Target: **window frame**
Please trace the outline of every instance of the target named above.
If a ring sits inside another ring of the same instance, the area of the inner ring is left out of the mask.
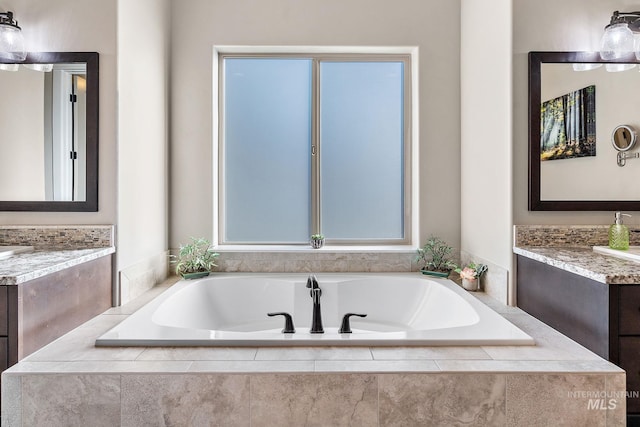
[[[226,240],[224,199],[225,195],[224,177],[225,173],[224,121],[224,58],[291,58],[310,59],[312,63],[312,125],[311,146],[316,154],[311,157],[311,213],[310,224],[311,234],[321,233],[320,187],[321,183],[320,170],[321,147],[320,140],[320,63],[328,62],[403,62],[403,92],[403,237],[384,239],[327,239],[325,244],[340,246],[378,246],[383,247],[416,245],[418,233],[417,221],[418,217],[418,188],[417,161],[418,155],[417,132],[417,47],[352,48],[346,47],[292,47],[214,46],[213,59],[213,187],[214,191],[213,198],[213,243],[217,246],[237,246],[251,248],[282,246],[309,246],[304,243],[276,242],[230,242]]]

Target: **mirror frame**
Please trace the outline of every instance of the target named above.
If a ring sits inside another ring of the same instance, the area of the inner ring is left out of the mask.
[[[98,141],[99,131],[98,125],[99,113],[99,54],[95,52],[30,52],[24,61],[18,64],[41,63],[86,63],[87,71],[86,142],[86,196],[85,201],[0,201],[0,211],[29,211],[52,212],[98,212],[98,155],[99,145]],[[4,63],[13,63],[8,61],[0,61]]]
[[[529,104],[528,108],[529,122],[529,156],[528,160],[529,180],[529,196],[528,211],[535,211],[640,211],[640,201],[626,200],[619,201],[607,200],[541,200],[541,192],[540,183],[541,179],[540,154],[540,133],[541,119],[540,115],[541,95],[541,63],[640,63],[634,56],[620,60],[606,61],[601,59],[599,52],[549,52],[533,51],[528,54],[529,66]]]

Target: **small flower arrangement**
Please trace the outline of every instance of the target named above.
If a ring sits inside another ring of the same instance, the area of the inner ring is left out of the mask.
[[[477,264],[471,261],[467,266],[463,267],[458,267],[454,270],[460,275],[461,279],[472,280],[479,278],[489,268],[483,264]]]
[[[480,276],[487,271],[488,267],[483,264],[477,264],[471,261],[467,266],[463,267],[457,267],[455,270],[460,276],[462,280],[462,285],[464,289],[472,291],[476,291],[480,290]]]
[[[314,234],[312,235],[311,236],[311,240],[322,240],[324,239],[324,235],[320,234]]]

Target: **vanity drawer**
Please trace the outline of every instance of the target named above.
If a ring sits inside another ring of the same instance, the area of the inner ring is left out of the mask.
[[[640,337],[622,337],[619,339],[620,357],[620,361],[619,366],[626,371],[626,377],[627,391],[640,391],[640,357],[637,356],[640,354]],[[640,412],[640,398],[635,397],[627,398],[627,413],[631,413]]]
[[[633,286],[620,286],[619,325],[619,335],[640,335],[640,286],[635,285]]]

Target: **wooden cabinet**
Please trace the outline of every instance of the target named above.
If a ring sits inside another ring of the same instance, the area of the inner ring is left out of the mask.
[[[0,370],[5,369],[88,320],[100,314],[111,307],[112,271],[112,256],[106,256],[84,263],[17,285],[0,286]]]
[[[627,391],[640,391],[640,284],[630,285],[604,284],[522,256],[517,256],[517,304],[520,308],[604,358],[619,366],[626,371]],[[627,403],[627,413],[640,418],[640,398],[628,398]]]

